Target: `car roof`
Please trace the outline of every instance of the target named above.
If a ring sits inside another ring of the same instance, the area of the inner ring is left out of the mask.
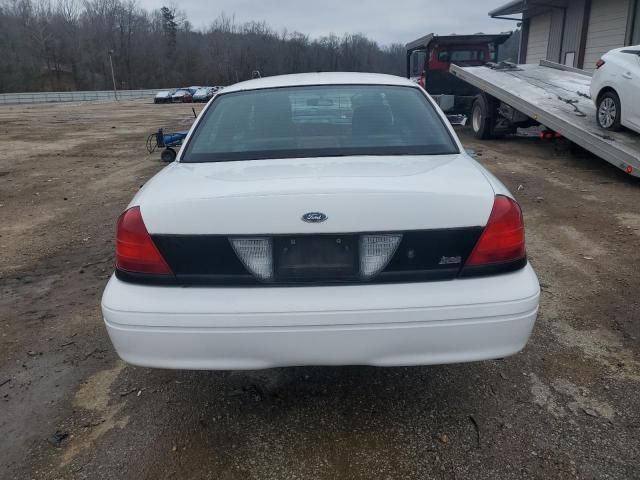
[[[240,91],[285,87],[299,86],[332,85],[388,85],[417,87],[417,84],[405,78],[397,76],[384,74],[341,72],[325,72],[321,73],[313,73],[293,74],[267,77],[245,81],[224,88],[224,94]]]
[[[629,46],[621,47],[610,50],[604,54],[603,55],[614,53],[621,53],[627,51],[627,50],[636,51],[640,50],[640,45],[633,45]]]

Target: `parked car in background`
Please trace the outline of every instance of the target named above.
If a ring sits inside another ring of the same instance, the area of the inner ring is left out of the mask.
[[[196,90],[193,96],[193,102],[208,102],[213,96],[215,92],[215,87],[204,87]]]
[[[207,105],[192,127],[176,160],[143,186],[117,222],[116,271],[107,284],[101,304],[107,330],[118,354],[126,361],[141,366],[182,369],[247,369],[307,365],[365,365],[388,366],[439,364],[501,358],[518,352],[526,345],[537,315],[540,291],[538,281],[526,255],[523,217],[518,203],[501,182],[468,155],[442,111],[421,87],[407,79],[381,74],[319,73],[262,78],[227,87]]]
[[[162,90],[157,93],[154,98],[154,103],[158,104],[165,103],[171,103],[172,101],[172,96],[175,92],[177,90],[174,89],[170,90]]]
[[[176,90],[173,94],[171,98],[173,103],[191,103],[193,100],[193,95],[191,91],[187,88],[183,88]]]
[[[596,104],[597,112],[597,121],[600,127],[615,131],[625,127],[640,133],[640,45],[636,45],[612,50],[605,54],[596,64],[596,69],[593,74],[591,85],[591,97]]]

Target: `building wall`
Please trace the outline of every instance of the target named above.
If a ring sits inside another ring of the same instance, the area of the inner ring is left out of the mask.
[[[629,10],[629,0],[592,0],[583,68],[587,70],[594,69],[596,61],[605,53],[614,48],[618,48],[624,46],[625,42]]]
[[[568,66],[578,67],[579,52],[582,38],[582,30],[584,19],[586,0],[571,0],[566,8],[547,8],[546,12],[542,13],[538,12],[529,18],[532,20],[546,14],[550,15],[550,24],[548,36],[546,59],[555,62],[570,65]],[[570,57],[566,55],[572,53],[573,62],[570,61]]]
[[[549,12],[529,18],[529,34],[527,46],[526,63],[530,64],[531,63],[536,64],[543,59],[547,59],[547,54],[549,42],[551,22],[552,17],[550,12]]]

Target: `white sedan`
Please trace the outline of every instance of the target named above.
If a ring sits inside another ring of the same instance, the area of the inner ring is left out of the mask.
[[[467,154],[446,118],[423,89],[405,78],[376,74],[319,73],[263,78],[226,87],[198,116],[177,158],[139,191],[117,223],[116,270],[105,290],[102,301],[103,316],[114,347],[125,361],[140,366],[183,369],[250,369],[304,365],[367,365],[390,366],[438,364],[500,358],[520,352],[530,336],[538,312],[539,284],[526,255],[523,219],[520,208],[506,187]]]
[[[615,49],[608,52],[597,62],[591,84],[591,97],[597,106],[597,121],[601,127],[610,130],[620,130],[623,126],[640,133],[640,45]]]

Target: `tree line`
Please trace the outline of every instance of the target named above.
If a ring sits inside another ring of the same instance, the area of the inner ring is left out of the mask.
[[[0,92],[80,90],[99,90],[112,88],[110,60],[113,64],[117,87],[124,89],[152,88],[197,85],[225,85],[250,78],[252,71],[259,70],[264,75],[318,71],[360,71],[404,74],[404,47],[400,44],[382,46],[360,34],[332,35],[314,39],[300,32],[276,31],[263,22],[237,23],[233,17],[221,15],[207,28],[195,30],[184,13],[174,8],[166,7],[150,11],[140,8],[134,0],[0,0]]]

